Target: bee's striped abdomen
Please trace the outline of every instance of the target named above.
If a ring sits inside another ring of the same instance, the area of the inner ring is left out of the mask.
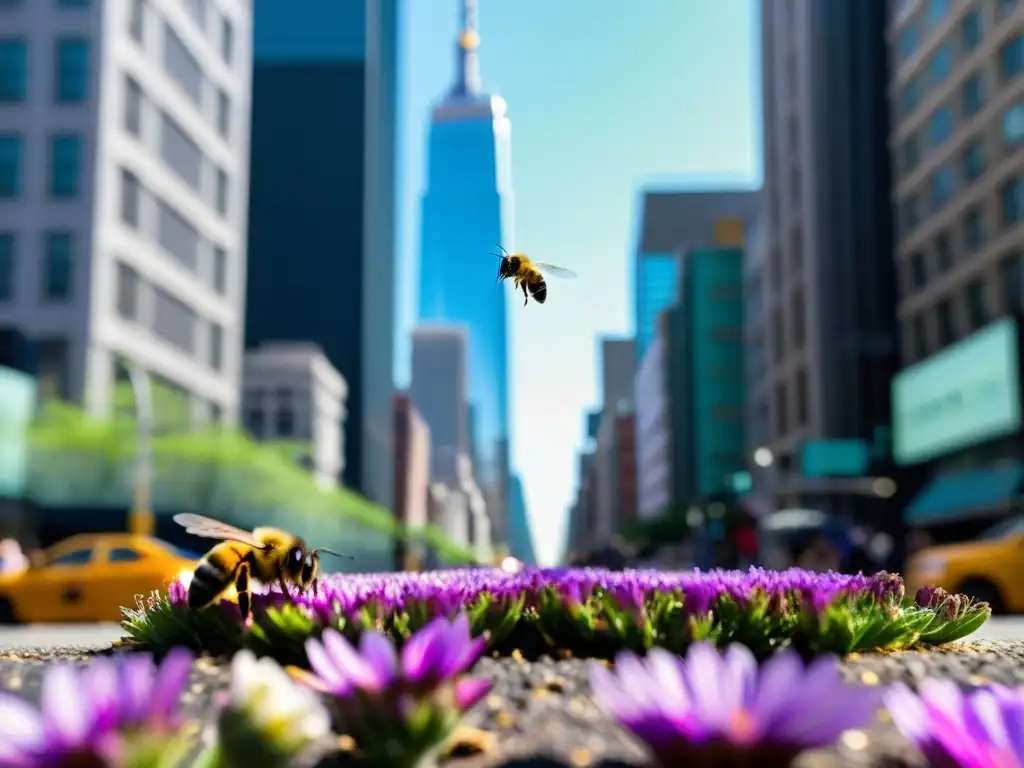
[[[194,573],[188,589],[187,603],[190,609],[196,609],[203,608],[217,598],[230,584],[232,580],[232,575],[218,559],[214,559],[208,555],[201,560]]]

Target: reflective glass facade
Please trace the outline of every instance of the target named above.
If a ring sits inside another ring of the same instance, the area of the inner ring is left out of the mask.
[[[489,509],[498,540],[502,539],[508,495],[509,388],[508,375],[507,285],[496,285],[499,261],[487,253],[496,251],[499,243],[512,250],[510,218],[511,174],[510,128],[501,100],[483,96],[446,100],[437,108],[429,130],[427,187],[422,202],[421,226],[419,318],[425,323],[454,323],[467,328],[468,396],[472,413],[472,438],[479,484],[497,495],[488,494],[488,504],[504,499],[504,509]]]
[[[635,316],[636,332],[636,352],[638,361],[642,360],[644,353],[656,334],[658,315],[676,302],[678,278],[678,257],[674,254],[648,254],[640,253],[637,259]]]
[[[509,551],[511,555],[527,565],[536,565],[536,557],[526,509],[525,495],[521,479],[518,475],[512,475],[510,481],[509,504]]]

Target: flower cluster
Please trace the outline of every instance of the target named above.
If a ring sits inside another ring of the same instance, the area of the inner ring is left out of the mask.
[[[465,608],[474,636],[488,634],[491,649],[502,653],[517,648],[529,654],[568,649],[578,656],[610,657],[623,649],[641,653],[655,646],[678,650],[693,642],[744,643],[761,658],[790,643],[803,653],[844,653],[946,643],[970,634],[989,618],[990,608],[961,596],[922,594],[907,600],[901,577],[883,572],[873,576],[811,573],[797,568],[777,573],[754,567],[748,571],[609,571],[601,569],[526,569],[512,575],[495,569],[469,569],[418,573],[339,575],[324,578],[316,592],[283,594],[277,586],[259,588],[253,593],[254,624],[252,630],[243,629],[237,607],[229,602],[201,612],[188,611],[182,584],[172,584],[167,597],[158,597],[127,612],[123,626],[135,642],[145,648],[161,649],[178,645],[227,653],[247,646],[290,662],[307,637],[317,636],[326,628],[337,628],[355,640],[364,628],[380,628],[401,639],[438,617],[451,617]]]

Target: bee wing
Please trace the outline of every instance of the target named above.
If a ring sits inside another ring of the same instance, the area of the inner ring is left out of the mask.
[[[232,540],[247,544],[257,548],[264,548],[263,544],[251,533],[231,525],[200,515],[188,513],[174,515],[173,520],[185,528],[187,532],[200,537],[223,540]]]
[[[538,269],[547,274],[553,276],[567,279],[571,279],[577,277],[576,273],[568,269],[550,264],[535,262],[534,264]]]

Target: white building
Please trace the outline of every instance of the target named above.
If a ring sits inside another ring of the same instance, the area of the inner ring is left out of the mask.
[[[257,440],[276,439],[308,442],[311,446],[311,454],[305,463],[323,487],[335,485],[344,469],[344,425],[346,414],[347,385],[343,377],[331,364],[318,346],[310,343],[268,343],[245,353],[243,403],[244,423],[248,432]]]
[[[637,514],[639,519],[652,519],[662,514],[671,501],[671,431],[670,404],[666,389],[667,381],[667,360],[665,334],[659,330],[645,352],[634,380],[637,477]]]
[[[493,557],[491,522],[488,513],[484,493],[475,481],[472,463],[468,455],[463,454],[456,458],[456,477],[449,483],[436,482],[430,485],[429,494],[430,522],[440,527],[452,542],[472,551],[479,562],[489,562]]]
[[[52,380],[60,395],[84,402],[94,413],[106,412],[118,358],[134,361],[158,379],[190,396],[195,416],[235,417],[241,362],[246,240],[252,31],[251,3],[240,0],[129,0],[73,4],[31,1],[0,4],[0,296],[0,326],[16,326],[39,343],[39,375]]]

